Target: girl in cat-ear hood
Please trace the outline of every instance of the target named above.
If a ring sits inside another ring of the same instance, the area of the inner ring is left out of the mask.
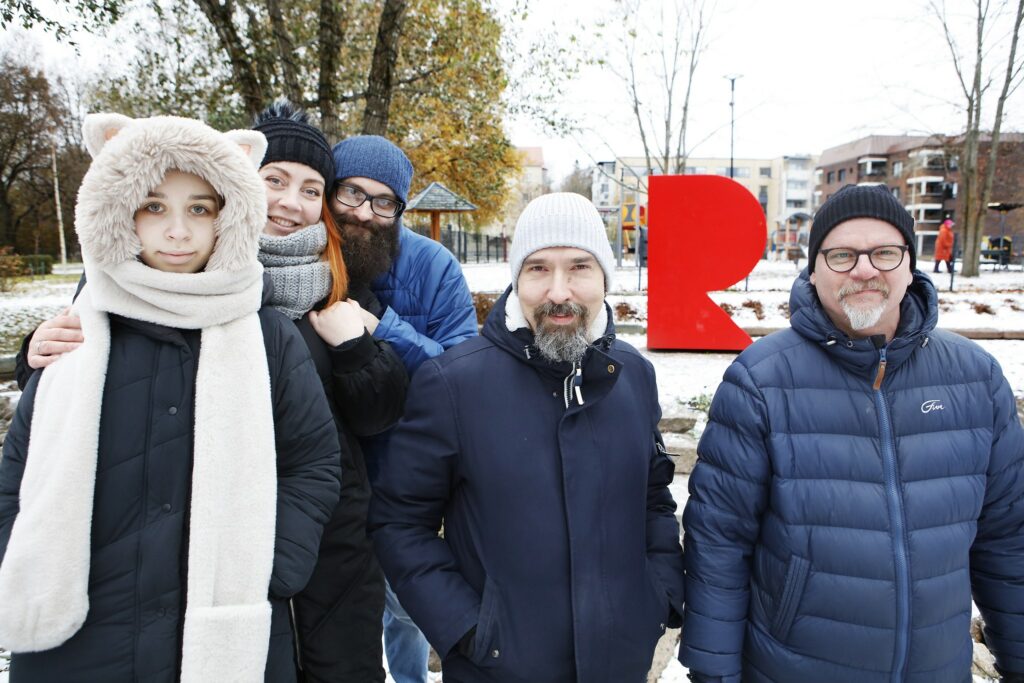
[[[256,171],[267,144],[258,131],[218,132],[197,121],[165,116],[135,120],[114,113],[86,117],[85,142],[94,159],[79,192],[75,218],[88,280],[73,307],[81,319],[85,343],[29,380],[6,441],[0,468],[0,643],[12,651],[12,680],[283,681],[295,679],[286,599],[304,585],[313,567],[322,526],[337,499],[339,449],[330,411],[303,340],[287,317],[261,305],[263,280],[256,249],[267,211],[263,183]]]

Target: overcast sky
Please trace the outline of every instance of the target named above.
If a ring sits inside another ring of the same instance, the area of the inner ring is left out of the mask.
[[[956,132],[963,129],[962,97],[941,28],[923,0],[717,0],[711,20],[709,45],[699,65],[692,97],[689,140],[691,156],[729,156],[729,74],[740,74],[736,87],[735,157],[768,158],[788,154],[819,154],[824,149],[869,134]],[[559,93],[560,111],[578,122],[585,131],[571,138],[554,138],[530,120],[512,120],[506,123],[513,142],[521,146],[543,146],[552,178],[559,179],[578,161],[582,166],[619,156],[643,154],[624,86],[606,67],[590,66]],[[600,57],[608,53],[611,37],[597,37],[594,23],[611,15],[616,0],[530,0],[532,9],[525,23],[517,20],[510,30],[517,34],[521,51],[541,34],[581,55]],[[964,51],[972,51],[973,0],[944,0]],[[986,69],[999,78],[993,89],[1000,87],[1009,27],[1009,11],[992,34],[994,48]],[[34,31],[52,68],[60,56],[66,69],[74,54],[53,47],[53,37]],[[1024,130],[1023,95],[1018,91],[1010,103],[1004,130]],[[643,15],[644,36],[656,42],[659,0],[646,0],[652,11]],[[987,101],[982,120],[990,128],[995,106]],[[84,35],[85,54],[95,54],[92,46],[105,44]],[[492,0],[499,8],[506,9],[517,0]],[[615,22],[605,29],[609,35],[615,31]]]
[[[956,132],[964,127],[959,86],[941,28],[923,0],[719,0],[711,21],[711,42],[699,66],[691,106],[691,141],[707,140],[691,150],[691,155],[729,157],[729,74],[742,74],[736,83],[735,157],[768,157],[802,153],[819,154],[824,149],[869,134]],[[576,160],[582,165],[619,156],[643,154],[623,85],[605,69],[594,67],[584,71],[563,98],[563,108],[595,132],[581,136],[580,143],[550,138],[529,121],[513,121],[509,128],[516,145],[542,145],[554,178],[564,175]],[[611,0],[558,0],[559,15],[536,12],[521,33],[554,23],[565,36],[612,4]],[[945,0],[963,48],[972,51],[973,11],[970,0]],[[993,90],[1001,86],[1009,31],[1008,14],[992,36],[1002,39],[989,65],[999,79]],[[1024,130],[1024,108],[1019,91],[1011,100],[1003,130]],[[582,31],[580,45],[596,55],[605,47]],[[984,127],[991,127],[995,108],[991,103],[983,113]]]

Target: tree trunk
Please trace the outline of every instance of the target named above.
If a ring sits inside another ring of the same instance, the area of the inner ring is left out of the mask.
[[[302,90],[299,85],[296,65],[294,61],[295,51],[295,46],[284,19],[279,0],[268,0],[266,2],[274,39],[277,45],[280,65],[285,86],[285,94],[292,103],[301,106],[304,100]]]
[[[230,65],[248,114],[254,115],[263,109],[266,98],[251,56],[246,51],[232,17],[234,4],[231,0],[222,3],[217,0],[193,0],[213,27],[222,48],[228,56]]]
[[[371,68],[367,84],[367,92],[362,133],[366,134],[387,135],[389,112],[393,89],[395,68],[397,63],[399,41],[404,17],[407,7],[407,0],[385,0],[378,28],[376,44]]]
[[[991,200],[992,189],[998,161],[999,143],[1005,103],[1010,91],[1011,85],[1020,71],[1016,64],[1016,55],[1020,30],[1024,16],[1024,0],[1018,0],[1011,40],[1011,44],[1003,86],[997,101],[995,117],[992,129],[989,155],[981,193],[979,224],[983,232],[988,205]]]
[[[321,0],[318,32],[319,44],[318,106],[321,119],[321,128],[330,143],[336,142],[341,136],[340,122],[338,116],[338,106],[339,102],[336,78],[343,34],[338,0]]]

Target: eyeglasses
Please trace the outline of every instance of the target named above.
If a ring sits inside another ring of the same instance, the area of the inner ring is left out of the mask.
[[[397,216],[405,209],[405,203],[398,200],[386,197],[370,195],[356,187],[340,183],[335,190],[335,197],[341,204],[356,209],[369,200],[372,212],[378,216],[385,218],[392,218]]]
[[[836,273],[847,273],[855,268],[861,255],[867,255],[872,266],[879,271],[891,271],[900,266],[909,247],[905,245],[883,245],[869,250],[857,250],[846,247],[837,247],[825,249],[821,249],[819,253],[823,256],[828,267]]]

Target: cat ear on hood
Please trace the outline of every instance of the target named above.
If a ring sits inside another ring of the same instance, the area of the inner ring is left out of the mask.
[[[241,129],[229,131],[224,134],[229,140],[237,144],[248,157],[255,168],[260,168],[268,146],[266,138],[261,132],[249,129]]]
[[[97,157],[104,145],[124,128],[134,122],[132,118],[116,113],[96,113],[86,115],[83,125],[83,136],[86,147],[92,158]]]

